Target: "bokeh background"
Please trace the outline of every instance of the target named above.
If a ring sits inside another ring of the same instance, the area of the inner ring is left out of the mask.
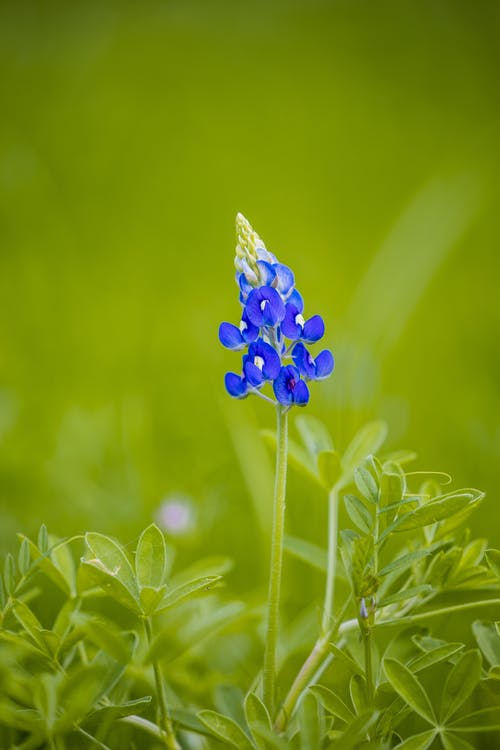
[[[309,313],[324,314],[328,341],[337,356],[333,379],[314,387],[309,413],[325,419],[341,449],[364,420],[384,417],[390,425],[389,448],[412,447],[420,456],[414,468],[448,470],[458,484],[486,489],[487,499],[473,521],[474,530],[500,545],[499,464],[500,459],[498,253],[500,230],[500,4],[486,0],[279,0],[246,2],[189,0],[37,2],[0,2],[0,550],[14,547],[16,531],[33,533],[43,521],[60,536],[92,529],[113,533],[130,545],[165,500],[187,503],[192,525],[177,541],[181,556],[192,560],[201,550],[232,554],[238,563],[237,585],[247,587],[265,575],[265,546],[258,543],[269,523],[272,457],[261,441],[258,429],[274,427],[274,411],[264,403],[231,401],[223,392],[223,372],[237,367],[238,356],[219,347],[217,329],[220,320],[238,320],[238,302],[233,277],[234,215],[241,210],[281,260],[293,267]],[[324,498],[290,472],[289,527],[320,542],[324,519]]]

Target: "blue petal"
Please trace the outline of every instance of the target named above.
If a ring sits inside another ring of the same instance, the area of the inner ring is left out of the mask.
[[[271,286],[275,281],[277,274],[273,266],[269,263],[262,260],[257,261],[257,265],[259,269],[259,280],[261,286]]]
[[[288,385],[289,378],[288,377],[288,367],[282,367],[279,374],[273,384],[273,390],[278,402],[284,405],[289,405],[293,403],[293,394]]]
[[[302,337],[305,341],[310,342],[315,342],[322,338],[324,334],[325,328],[323,320],[320,315],[315,315],[306,321],[303,330]]]
[[[223,346],[229,349],[236,350],[244,348],[245,342],[238,327],[230,323],[222,322],[219,328],[219,339]]]
[[[316,379],[318,380],[326,378],[331,374],[334,368],[334,358],[332,354],[329,350],[323,350],[317,355],[316,360]]]
[[[279,356],[272,346],[266,345],[267,349],[266,351],[266,355],[264,358],[264,362],[263,373],[266,379],[270,380],[274,380],[278,375],[280,371],[281,367],[281,361]]]
[[[263,318],[266,325],[274,326],[275,325],[283,320],[285,313],[285,306],[279,294],[274,289],[267,287],[262,287],[263,293],[263,299],[268,301],[263,310]]]
[[[242,294],[240,294],[245,300],[254,287],[250,284],[246,278],[244,273],[240,273],[238,277],[238,284],[240,288]]]
[[[244,366],[244,372],[245,376],[249,383],[253,387],[258,387],[262,385],[264,381],[263,372],[251,361],[247,361]]]
[[[265,325],[269,326],[273,326],[282,320],[285,314],[285,307],[278,292],[271,287],[263,286],[253,290],[249,295],[245,309],[245,313],[253,324],[260,327]]]
[[[299,406],[304,406],[308,403],[309,399],[309,392],[308,388],[306,384],[303,380],[297,381],[294,391],[294,403]]]
[[[280,263],[276,263],[273,267],[277,275],[278,282],[277,283],[277,288],[280,293],[286,296],[291,289],[294,285],[294,275],[290,268]]]
[[[303,299],[298,290],[294,289],[293,290],[287,299],[287,303],[291,304],[295,306],[298,312],[302,313],[304,308],[304,304]]]
[[[299,311],[293,304],[287,303],[285,307],[285,316],[281,324],[281,331],[285,337],[295,341],[300,338],[302,331],[301,327],[295,323],[295,319]]]
[[[259,327],[252,324],[245,313],[243,313],[242,320],[242,325],[240,329],[242,338],[247,344],[255,341],[258,339],[260,331]]]
[[[238,375],[230,372],[225,374],[225,385],[226,389],[230,395],[236,398],[244,398],[247,394],[247,385],[245,380]]]
[[[306,347],[301,343],[297,343],[292,350],[292,358],[301,375],[305,376],[312,379],[316,378],[316,369],[314,361]]]

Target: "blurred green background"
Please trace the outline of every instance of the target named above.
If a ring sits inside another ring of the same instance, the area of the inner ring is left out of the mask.
[[[264,403],[230,401],[223,392],[223,372],[237,368],[238,355],[223,350],[216,338],[220,320],[237,321],[239,307],[233,277],[234,215],[241,210],[275,253],[294,269],[309,313],[323,313],[337,364],[333,379],[314,387],[309,413],[324,418],[341,448],[365,419],[385,417],[390,425],[389,447],[413,447],[420,456],[415,468],[448,470],[460,485],[483,487],[489,496],[472,524],[500,545],[500,512],[496,490],[500,476],[498,307],[500,156],[500,4],[486,0],[270,1],[32,2],[0,2],[0,549],[13,547],[15,531],[32,532],[45,520],[53,533],[68,534],[90,528],[115,534],[131,544],[165,498],[191,497],[194,526],[177,542],[189,559],[203,549],[235,555],[244,587],[264,570],[255,541],[269,520],[272,461],[257,431],[274,425],[274,411]],[[289,525],[320,542],[324,515],[323,498],[290,473]]]

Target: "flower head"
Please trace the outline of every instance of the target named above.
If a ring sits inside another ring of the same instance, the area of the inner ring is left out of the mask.
[[[295,285],[295,278],[291,269],[278,261],[275,255],[268,251],[264,243],[242,214],[236,216],[237,241],[235,263],[240,302],[243,309],[239,326],[224,322],[219,327],[219,339],[226,348],[238,351],[246,350],[242,358],[241,374],[231,372],[226,374],[225,383],[228,393],[235,398],[243,398],[254,393],[272,401],[261,391],[267,382],[271,382],[276,402],[286,407],[306,405],[309,399],[309,391],[305,380],[320,380],[329,376],[333,370],[333,356],[329,350],[324,350],[314,359],[302,342],[314,343],[323,337],[325,328],[322,318],[317,314],[307,319],[303,316],[304,302]]]

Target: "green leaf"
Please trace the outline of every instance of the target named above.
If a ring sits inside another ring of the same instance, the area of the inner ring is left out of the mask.
[[[327,566],[327,551],[312,543],[302,539],[285,534],[284,543],[284,549],[295,557],[321,571],[325,573]]]
[[[92,561],[81,560],[80,568],[81,574],[92,584],[100,587],[116,601],[136,614],[141,614],[141,609],[138,602],[131,593],[128,588],[103,565],[99,559]]]
[[[130,661],[137,642],[137,635],[128,631],[124,632],[114,623],[101,615],[98,617],[93,618],[86,616],[80,618],[79,627],[89,640],[99,648],[108,654],[119,663],[126,664]]]
[[[429,593],[434,589],[428,584],[420,584],[420,585],[406,589],[401,590],[383,598],[383,600],[378,603],[378,607],[381,608],[393,603],[401,601],[405,601],[415,596],[425,593]]]
[[[444,750],[475,750],[474,746],[473,746],[465,740],[456,735],[449,732],[445,732],[440,735]]]
[[[446,723],[449,718],[458,710],[471,694],[479,682],[481,675],[481,658],[478,650],[470,650],[461,655],[461,656],[451,670],[446,681],[442,698],[440,717],[442,723]]]
[[[321,731],[318,713],[318,705],[315,696],[309,692],[306,692],[302,699],[299,710],[300,741],[302,750],[308,750],[311,748],[319,748],[321,744]]]
[[[409,568],[415,562],[429,555],[429,549],[427,548],[405,554],[397,558],[379,571],[379,576],[384,576],[396,570],[400,570],[400,573]]]
[[[346,728],[342,735],[336,740],[334,746],[336,750],[353,750],[358,747],[360,742],[366,739],[366,735],[371,728],[375,723],[378,717],[378,713],[370,711],[368,711],[355,718]]]
[[[329,648],[335,658],[336,658],[343,662],[346,667],[354,674],[362,674],[362,670],[355,660],[350,657],[346,652],[339,648],[333,643],[329,643]]]
[[[372,504],[378,504],[378,487],[376,482],[371,473],[365,467],[361,466],[354,469],[354,479],[356,486],[363,497]]]
[[[387,678],[394,689],[413,710],[429,722],[435,724],[435,715],[430,701],[421,684],[408,668],[398,661],[392,658],[386,658],[383,662],[384,668]]]
[[[117,704],[114,703],[97,709],[91,713],[86,721],[93,724],[104,725],[112,722],[124,717],[139,714],[151,704],[152,700],[152,696],[145,696],[140,698]]]
[[[323,423],[315,417],[301,415],[295,418],[295,423],[303,443],[311,457],[315,460],[322,451],[333,451],[333,443],[330,435],[327,429]]]
[[[180,602],[196,594],[207,592],[213,589],[221,578],[220,576],[205,576],[188,582],[172,590],[168,591],[158,605],[155,611],[159,612]]]
[[[352,703],[355,709],[356,714],[360,715],[369,709],[366,692],[366,685],[365,678],[359,674],[355,674],[351,676],[349,683],[349,691]]]
[[[212,737],[216,736],[206,725],[199,720],[197,716],[185,710],[173,708],[170,712],[173,722],[181,728],[195,733],[201,735]]]
[[[54,561],[48,556],[48,552],[42,553],[41,551],[33,541],[22,535],[18,536],[23,542],[25,539],[29,547],[31,558],[41,572],[48,578],[67,596],[71,595],[72,591],[69,583],[61,571],[56,565]]]
[[[230,718],[211,710],[203,710],[198,713],[198,717],[202,723],[206,725],[211,732],[220,739],[239,750],[254,750],[254,747],[242,729]]]
[[[472,624],[472,629],[477,642],[488,663],[493,666],[500,665],[500,637],[494,623],[490,621],[481,620],[477,620]]]
[[[142,533],[139,539],[135,557],[135,565],[137,580],[140,588],[144,587],[159,588],[165,581],[167,565],[167,553],[164,535],[159,528],[155,524],[151,524]]]
[[[90,551],[95,558],[101,563],[101,567],[107,570],[108,573],[123,584],[134,598],[138,599],[139,593],[135,576],[131,565],[121,545],[105,535],[98,533],[88,532],[85,536],[85,540]],[[86,561],[90,562],[87,557]]]
[[[43,524],[42,524],[39,531],[37,541],[37,545],[40,551],[43,555],[47,554],[49,547],[49,540],[48,536],[47,527]]]
[[[372,516],[360,499],[353,495],[346,495],[344,498],[345,507],[350,519],[359,529],[365,533],[369,533],[373,524]]]
[[[268,742],[259,735],[259,730],[272,732],[272,723],[267,709],[261,700],[255,693],[252,692],[247,694],[244,704],[244,708],[246,720],[256,744],[259,750],[268,750],[269,746]]]
[[[495,549],[488,549],[486,552],[486,557],[489,567],[496,577],[500,579],[500,551]]]
[[[341,459],[337,451],[331,450],[323,450],[318,455],[317,462],[319,475],[322,482],[327,489],[330,489],[336,485],[340,478],[342,472],[341,463]]]
[[[333,715],[348,723],[354,719],[354,715],[348,706],[344,703],[342,699],[336,695],[333,691],[319,684],[317,685],[312,685],[308,688],[316,697],[319,702],[325,709],[328,713]]]
[[[452,656],[464,648],[463,644],[457,643],[448,643],[429,650],[428,652],[416,657],[409,662],[408,666],[413,673],[416,673],[436,664],[447,660]]]
[[[400,467],[394,464],[385,464],[380,483],[380,504],[381,508],[388,506],[398,505],[404,497],[406,487],[405,476]]]
[[[430,730],[423,733],[416,735],[407,739],[395,746],[394,750],[427,750],[432,743],[436,735],[435,730]]]
[[[28,571],[30,564],[30,550],[28,541],[26,538],[22,538],[18,554],[18,566],[20,573],[24,576]]]
[[[468,715],[460,718],[448,725],[448,729],[453,730],[453,732],[480,732],[485,731],[500,730],[500,705],[488,708],[482,709],[475,711]]]
[[[483,495],[474,491],[463,491],[442,496],[421,506],[415,510],[400,516],[395,523],[394,531],[406,531],[426,526],[441,521],[453,515],[458,513],[480,501]]]
[[[11,595],[13,593],[15,586],[15,580],[16,568],[14,559],[11,553],[8,553],[5,558],[4,567],[3,577],[5,588],[7,595]]]
[[[158,588],[148,587],[143,587],[140,592],[140,601],[143,612],[146,615],[150,615],[154,613],[157,607],[165,595],[167,589],[166,584]]]
[[[385,422],[379,421],[373,421],[362,427],[355,436],[345,451],[342,459],[343,475],[342,486],[351,483],[354,469],[358,467],[368,455],[376,454],[386,438],[387,432],[387,426]]]

